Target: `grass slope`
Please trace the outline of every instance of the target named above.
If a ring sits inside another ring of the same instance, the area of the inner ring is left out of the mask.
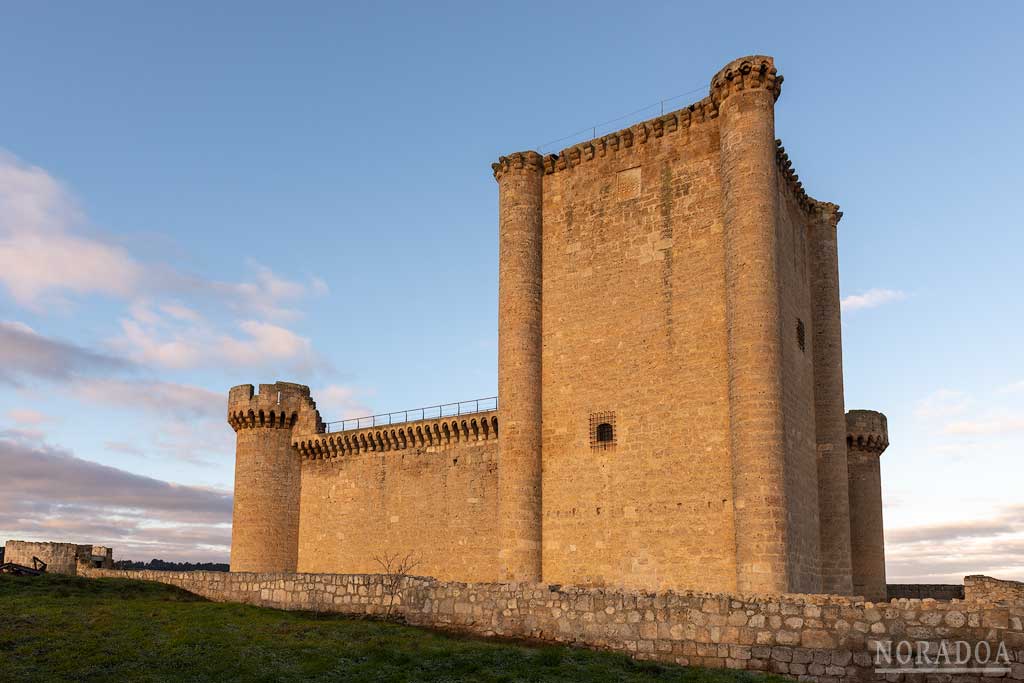
[[[779,681],[783,679],[740,672],[702,670],[638,662],[621,655],[560,647],[541,647],[461,637],[384,622],[209,602],[170,586],[122,579],[93,580],[49,575],[37,578],[0,576],[0,681],[71,681],[75,680],[164,681],[668,681],[712,683]]]

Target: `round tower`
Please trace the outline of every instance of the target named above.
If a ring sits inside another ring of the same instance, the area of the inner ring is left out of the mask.
[[[846,441],[847,431],[844,400],[841,321],[837,237],[837,225],[842,215],[837,204],[814,202],[809,234],[811,273],[815,423],[818,464],[821,574],[823,593],[848,595],[852,592],[850,504],[848,498],[848,471]]]
[[[293,429],[311,433],[319,430],[320,419],[308,387],[285,382],[259,385],[259,393],[255,394],[251,383],[230,389],[228,403],[228,422],[236,432],[236,454],[230,567],[232,571],[271,572],[294,572],[297,564],[301,459],[292,446]]]
[[[542,192],[544,172],[541,155],[530,150],[503,157],[492,167],[499,186],[499,310],[498,393],[502,434],[499,440],[498,483],[499,580],[541,581],[541,388]]]
[[[880,475],[880,456],[889,445],[886,416],[881,413],[868,410],[853,410],[846,413],[848,481],[853,592],[875,602],[887,600],[882,502]]]
[[[770,56],[749,56],[731,62],[712,78],[710,95],[718,111],[726,273],[726,308],[728,335],[729,390],[738,591],[742,593],[777,593],[789,591],[788,538],[782,384],[782,367],[777,234],[777,167],[775,157],[774,104],[780,93],[782,81]]]

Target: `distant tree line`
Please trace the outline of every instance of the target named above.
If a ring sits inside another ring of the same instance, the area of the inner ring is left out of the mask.
[[[114,561],[114,568],[124,570],[150,570],[173,571],[216,571],[229,572],[229,565],[225,563],[212,563],[170,562],[155,558],[147,562],[138,562],[127,560]]]

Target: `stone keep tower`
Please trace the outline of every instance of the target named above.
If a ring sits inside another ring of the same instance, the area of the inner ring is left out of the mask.
[[[851,529],[843,391],[837,242],[838,206],[808,197],[775,133],[775,107],[783,80],[770,56],[749,56],[731,62],[712,77],[708,96],[688,107],[546,156],[528,150],[501,157],[493,167],[499,190],[499,396],[503,432],[499,444],[499,536],[502,578],[566,583],[686,586],[745,592],[852,592]]]
[[[887,599],[883,519],[880,472],[880,457],[889,444],[886,416],[878,412],[867,410],[852,410],[846,414],[847,430],[848,459],[853,581],[853,592],[870,600],[883,600]]]
[[[320,430],[320,419],[308,387],[286,382],[260,385],[258,395],[251,384],[236,386],[229,391],[228,421],[236,433],[236,458],[230,566],[233,571],[272,572],[296,572],[298,542],[301,458],[292,445],[292,431],[314,433]]]

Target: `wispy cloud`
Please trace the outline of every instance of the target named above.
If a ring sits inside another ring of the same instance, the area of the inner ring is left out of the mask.
[[[316,400],[319,412],[327,420],[339,420],[365,416],[374,412],[359,397],[355,389],[341,385],[328,385],[312,392],[312,396]]]
[[[917,402],[914,408],[914,414],[918,417],[929,419],[948,417],[964,413],[971,405],[971,398],[965,393],[960,391],[948,389],[938,389]]]
[[[961,582],[964,575],[979,573],[1012,580],[1024,580],[1024,505],[1010,505],[998,508],[987,518],[897,528],[886,530],[887,580],[892,583],[937,582]]]
[[[87,218],[63,184],[43,169],[23,162],[7,152],[0,150],[0,284],[19,305],[41,312],[52,304],[67,305],[70,297],[101,294],[132,301],[142,297],[172,298],[160,305],[165,313],[183,320],[196,320],[199,312],[177,299],[188,297],[238,312],[243,316],[276,319],[295,318],[299,312],[293,307],[309,297],[325,294],[328,286],[321,278],[309,277],[304,281],[289,279],[258,263],[248,261],[251,279],[234,282],[208,278],[184,271],[169,264],[144,262],[132,255],[128,249],[90,230]]]
[[[72,392],[84,401],[109,405],[136,411],[142,410],[168,417],[183,419],[206,418],[224,419],[226,395],[195,386],[156,380],[132,380],[105,378],[94,378],[75,382],[71,386]]]
[[[122,247],[89,237],[77,230],[84,222],[84,216],[63,186],[43,169],[23,163],[8,153],[0,150],[0,282],[19,304],[39,308],[47,295],[68,293],[79,294],[101,293],[125,297],[133,294],[142,278],[143,269]]]
[[[18,408],[7,411],[8,418],[16,424],[36,426],[52,420],[51,416],[37,410],[26,408]]]
[[[972,420],[960,420],[947,424],[944,429],[944,433],[956,435],[996,435],[1020,432],[1024,432],[1024,417],[1003,416]]]
[[[285,366],[300,374],[316,369],[327,369],[327,363],[314,351],[310,340],[285,327],[271,322],[256,320],[243,320],[234,325],[239,333],[222,331],[202,321],[195,321],[161,314],[150,308],[137,307],[132,310],[132,316],[121,320],[121,334],[110,340],[110,346],[140,365],[171,369],[182,369],[202,367],[246,367]]]
[[[1024,393],[1024,380],[1021,380],[1012,382],[998,389],[1000,393],[1009,394]]]
[[[80,375],[123,370],[129,369],[130,363],[114,356],[87,349],[69,342],[52,339],[39,334],[29,327],[19,322],[0,321],[0,383],[19,385],[28,378],[56,381],[66,381]]]
[[[225,491],[194,486],[179,485],[78,458],[69,452],[48,446],[38,446],[0,435],[0,470],[6,475],[0,479],[0,532],[11,538],[89,542],[112,546],[119,557],[181,559],[226,560],[230,540],[231,494]]]
[[[841,300],[841,308],[843,312],[847,312],[878,307],[888,303],[899,301],[907,298],[907,294],[901,290],[883,289],[879,289],[871,289],[861,294],[848,295]]]

